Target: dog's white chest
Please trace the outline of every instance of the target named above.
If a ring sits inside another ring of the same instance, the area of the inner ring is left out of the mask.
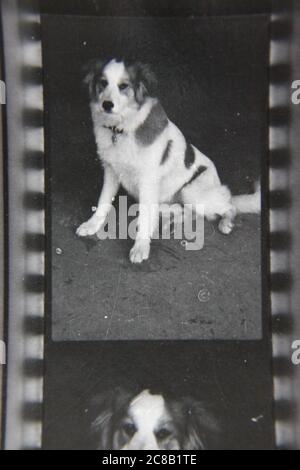
[[[101,130],[97,135],[97,142],[99,155],[101,160],[112,166],[121,183],[129,193],[138,198],[140,173],[142,168],[142,164],[135,141],[133,136],[129,134],[123,133],[104,132]]]

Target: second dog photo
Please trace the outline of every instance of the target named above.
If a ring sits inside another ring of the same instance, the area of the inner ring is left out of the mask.
[[[268,142],[268,16],[191,18],[100,18],[45,15],[42,20],[44,44],[43,58],[45,86],[48,219],[51,281],[52,338],[57,341],[179,339],[200,339],[253,340],[262,338],[262,292],[265,242],[262,203],[265,188]]]
[[[74,450],[86,449],[101,450],[186,450],[239,449],[274,449],[273,401],[271,393],[272,383],[269,348],[264,341],[249,342],[245,341],[238,345],[231,342],[184,342],[130,341],[122,342],[52,343],[48,349],[47,372],[45,383],[46,402],[43,441],[45,449]]]

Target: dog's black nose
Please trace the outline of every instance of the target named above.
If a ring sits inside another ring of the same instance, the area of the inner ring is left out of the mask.
[[[103,109],[108,112],[112,110],[114,106],[114,103],[110,101],[104,101],[102,107],[103,105]]]

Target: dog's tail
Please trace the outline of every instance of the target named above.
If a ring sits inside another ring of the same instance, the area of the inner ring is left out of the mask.
[[[237,213],[250,213],[259,214],[261,211],[261,189],[260,184],[258,181],[255,186],[255,191],[253,194],[241,195],[232,197],[232,204],[236,209]]]

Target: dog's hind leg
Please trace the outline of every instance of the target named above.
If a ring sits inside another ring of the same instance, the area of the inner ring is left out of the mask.
[[[222,233],[227,234],[231,232],[234,224],[233,223],[236,214],[241,213],[249,213],[259,214],[261,210],[261,195],[260,186],[257,182],[255,192],[252,194],[248,194],[237,196],[233,196],[231,199],[232,208],[223,216],[219,224],[219,229]]]
[[[234,227],[234,220],[237,212],[234,206],[232,206],[222,217],[219,223],[218,227],[221,233],[226,234],[224,235],[230,234]]]
[[[205,189],[201,188],[201,185],[196,182],[183,188],[181,192],[181,197],[183,204],[188,204],[192,205],[193,210],[200,215],[204,215],[209,220],[213,220],[218,216],[222,217],[219,224],[219,230],[225,234],[229,234],[232,230],[234,226],[234,218],[237,212],[231,202],[231,194],[229,190],[226,186],[215,186]]]

